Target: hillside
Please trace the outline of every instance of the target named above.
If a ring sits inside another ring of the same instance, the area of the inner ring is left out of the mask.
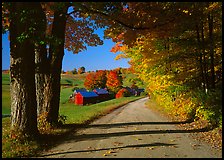
[[[73,75],[67,74],[62,74],[61,77],[61,84],[60,103],[62,104],[66,103],[69,99],[69,96],[74,92],[72,91],[76,88],[85,88],[84,85],[85,78],[87,73],[83,73],[85,74],[77,74]],[[2,72],[2,114],[10,114],[10,81],[9,74],[6,72]],[[129,73],[122,73],[123,81],[123,86],[131,86],[131,85],[134,79],[137,83],[135,84],[140,88],[144,88],[144,85],[135,79],[137,79],[137,78],[134,74],[127,72]]]

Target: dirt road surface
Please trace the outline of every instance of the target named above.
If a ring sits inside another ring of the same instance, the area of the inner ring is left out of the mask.
[[[145,102],[148,101],[148,98],[144,98],[128,104],[97,120],[69,136],[66,141],[51,149],[43,153],[41,157],[50,158],[137,158],[210,158],[221,158],[223,153],[212,148],[206,143],[197,141],[191,137],[190,133],[195,132],[199,132],[202,130],[184,130],[176,125],[182,122],[173,122],[164,117],[159,116],[156,112],[151,111],[149,107],[145,106]]]

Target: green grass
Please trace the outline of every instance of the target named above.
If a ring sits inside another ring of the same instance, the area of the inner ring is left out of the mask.
[[[75,123],[82,124],[88,121],[103,115],[106,114],[112,110],[113,110],[127,103],[140,98],[141,97],[121,97],[123,98],[108,100],[110,101],[106,101],[99,103],[90,105],[82,106],[75,105],[74,103],[69,103],[63,104],[60,106],[60,110],[58,114],[67,116],[67,123]]]
[[[61,84],[68,85],[68,87],[61,87],[60,100],[60,102],[61,104],[67,102],[69,98],[69,96],[73,93],[72,89],[75,87],[80,88],[84,88],[84,84],[85,75],[83,74],[81,75],[62,75],[61,78]],[[10,106],[10,79],[9,74],[2,73],[2,114],[10,114],[11,111]]]
[[[61,84],[63,85],[74,86],[78,88],[84,88],[84,84],[85,76],[87,75],[83,74],[80,74],[82,75],[76,74],[78,75],[62,75],[61,78]]]
[[[10,114],[10,97],[11,99],[10,94],[10,79],[9,74],[2,74],[2,114]]]

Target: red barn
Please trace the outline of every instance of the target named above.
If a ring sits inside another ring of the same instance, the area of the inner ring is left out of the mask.
[[[94,89],[93,92],[95,92],[99,97],[99,101],[104,101],[109,99],[109,92],[105,89]]]
[[[96,103],[98,99],[98,95],[94,92],[78,92],[75,96],[75,104],[77,105],[81,105],[92,104]]]

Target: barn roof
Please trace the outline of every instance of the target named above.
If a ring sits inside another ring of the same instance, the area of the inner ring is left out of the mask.
[[[84,89],[78,89],[74,90],[74,93],[82,92],[86,92],[86,89],[82,88]]]
[[[107,90],[103,89],[93,89],[95,90],[92,90],[98,94],[108,94],[109,92]]]
[[[144,92],[144,89],[138,89],[138,92]]]
[[[84,97],[97,97],[98,95],[94,92],[90,92],[80,91],[82,92],[78,92]]]

